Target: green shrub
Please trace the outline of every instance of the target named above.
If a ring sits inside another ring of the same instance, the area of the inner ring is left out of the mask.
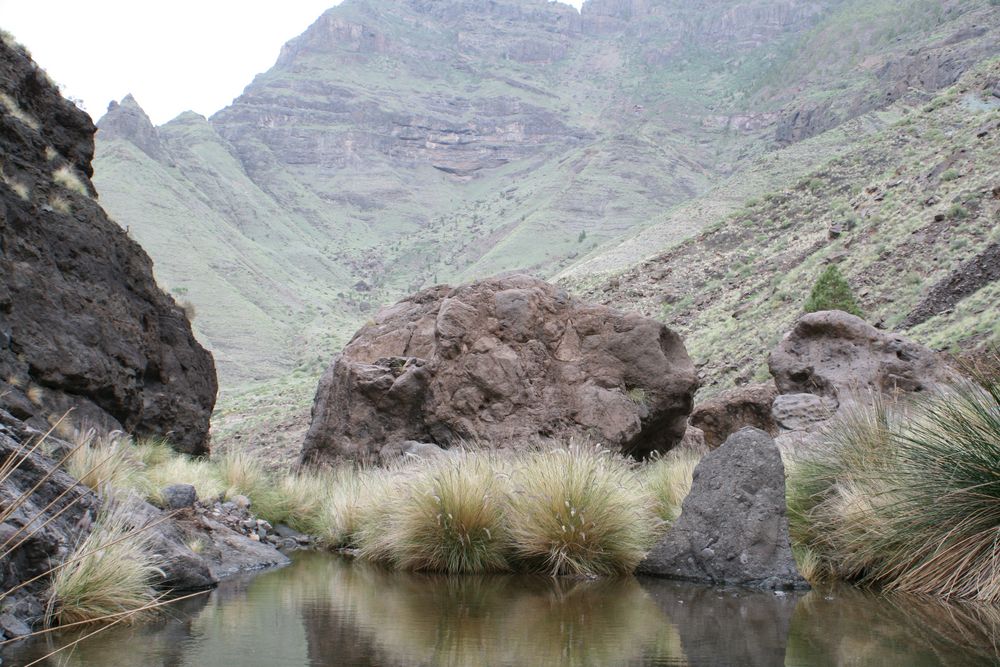
[[[804,307],[805,312],[809,313],[826,310],[840,310],[861,317],[863,314],[855,299],[848,283],[839,270],[836,265],[829,265],[818,278]]]

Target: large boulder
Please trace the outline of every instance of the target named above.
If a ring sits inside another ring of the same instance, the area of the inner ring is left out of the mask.
[[[0,39],[0,89],[9,108],[0,113],[0,154],[4,155],[0,183],[0,405],[35,426],[44,427],[48,419],[75,408],[70,420],[147,435],[166,436],[178,450],[190,453],[206,453],[209,421],[218,388],[212,356],[195,340],[185,312],[155,284],[150,257],[98,205],[91,177],[95,128],[87,115],[65,99],[23,50]]]
[[[770,371],[781,394],[812,394],[833,399],[838,405],[851,402],[854,396],[873,391],[889,394],[928,391],[949,381],[952,373],[933,351],[899,335],[878,330],[860,318],[841,311],[822,311],[802,316],[770,355],[769,362]]]
[[[327,370],[320,382],[303,451],[304,461],[341,457],[374,459],[384,450],[397,451],[404,441],[430,442],[445,448],[473,440],[494,447],[518,446],[541,439],[588,438],[636,456],[673,448],[683,437],[697,384],[695,370],[678,335],[654,319],[577,301],[562,289],[529,276],[517,275],[486,280],[457,288],[442,286],[427,289],[379,312],[373,321],[360,330]]]
[[[784,466],[777,445],[768,433],[748,426],[730,436],[723,445],[704,456],[695,469],[690,493],[683,502],[681,515],[671,529],[655,546],[638,568],[637,573],[712,584],[729,584],[776,589],[808,588],[807,584],[799,573],[792,553],[786,509]]]
[[[689,424],[693,427],[701,429],[704,434],[705,444],[710,448],[717,448],[733,433],[747,426],[752,426],[776,435],[778,431],[778,427],[772,415],[772,404],[778,393],[774,382],[769,382],[733,388],[697,405],[689,418]]]

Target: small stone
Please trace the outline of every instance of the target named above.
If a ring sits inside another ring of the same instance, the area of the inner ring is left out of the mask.
[[[198,499],[196,490],[194,486],[189,484],[174,484],[163,488],[161,492],[163,499],[165,509],[176,510],[189,508],[194,506]]]
[[[242,509],[246,509],[250,508],[251,504],[251,500],[245,495],[236,495],[231,499],[231,503],[237,508]]]
[[[250,533],[249,538],[253,541],[259,542],[260,541],[260,537],[255,533]]]
[[[31,633],[31,628],[24,622],[20,619],[9,613],[0,614],[0,628],[7,637],[19,637],[27,635]]]

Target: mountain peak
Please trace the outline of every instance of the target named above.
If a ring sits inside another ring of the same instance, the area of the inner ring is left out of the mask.
[[[159,160],[164,157],[165,151],[160,141],[158,131],[133,95],[129,93],[119,102],[113,101],[109,104],[107,112],[97,123],[98,129],[103,138],[119,138],[131,142],[152,158]]]

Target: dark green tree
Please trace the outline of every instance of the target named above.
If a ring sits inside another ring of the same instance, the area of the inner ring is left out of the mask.
[[[804,307],[805,312],[810,313],[825,310],[841,310],[860,317],[864,316],[857,302],[847,281],[835,265],[829,265],[818,278]]]

